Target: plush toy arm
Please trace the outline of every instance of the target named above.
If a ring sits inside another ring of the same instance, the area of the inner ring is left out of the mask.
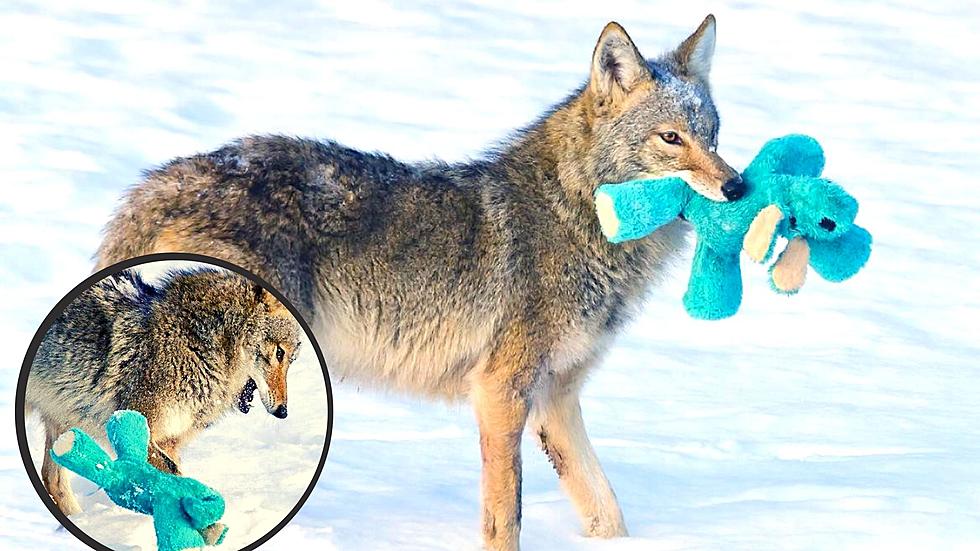
[[[80,429],[74,428],[60,436],[53,445],[50,454],[53,460],[58,464],[70,470],[91,481],[100,487],[104,487],[111,482],[110,474],[112,461],[107,453],[90,437]]]
[[[870,233],[860,226],[852,225],[849,231],[841,235],[838,239],[826,241],[810,241],[811,248],[810,263],[818,274],[826,280],[834,282],[840,282],[856,274],[865,264],[870,256],[872,240]]]
[[[771,140],[765,144],[743,173],[743,178],[749,181],[771,174],[782,174],[814,177],[819,176],[823,169],[825,161],[823,150],[815,139],[805,135],[793,134]]]
[[[139,476],[139,467],[134,462],[120,461],[124,457],[120,455],[116,461],[111,460],[109,456],[94,440],[81,430],[76,428],[61,435],[52,447],[51,456],[55,462],[91,481],[101,488],[112,501],[122,507],[145,514],[152,514],[152,500],[151,493],[146,491],[146,485]]]
[[[740,305],[742,294],[742,282],[738,255],[723,256],[708,247],[699,239],[695,252],[688,289],[683,298],[684,305],[691,316],[698,319],[714,320],[728,317],[736,313]]]
[[[148,457],[149,431],[146,418],[140,413],[132,410],[119,410],[114,413],[106,424],[106,433],[119,459],[130,459],[141,462],[146,462]]]
[[[743,249],[754,262],[760,263],[768,260],[772,253],[776,239],[776,231],[780,222],[784,216],[782,211],[777,205],[773,204],[762,209],[753,220],[743,239]]]
[[[678,178],[667,178],[655,180],[635,180],[617,184],[605,184],[599,187],[595,194],[595,204],[602,231],[610,242],[617,243],[643,237],[676,218],[681,212],[688,197],[689,186]]]

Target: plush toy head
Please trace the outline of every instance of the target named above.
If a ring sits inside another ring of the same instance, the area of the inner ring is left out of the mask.
[[[744,249],[750,258],[758,263],[769,260],[778,236],[788,240],[787,247],[770,268],[770,282],[773,289],[784,294],[795,294],[804,284],[808,264],[827,281],[840,282],[854,275],[869,259],[872,238],[867,231],[854,223],[858,210],[858,202],[837,184],[819,177],[824,165],[823,151],[815,139],[801,135],[792,135],[769,141],[745,171],[743,176],[769,189],[770,201],[754,219],[744,239]]]
[[[787,232],[812,239],[826,240],[838,237],[850,229],[856,216],[858,207],[857,201],[840,187],[830,181],[819,178],[825,163],[824,153],[818,142],[810,137],[802,135],[790,135],[767,142],[743,173],[743,177],[771,190],[772,202],[785,211],[792,210],[793,219]]]
[[[787,204],[792,206],[794,218],[786,234],[803,236],[809,239],[826,240],[836,239],[851,229],[858,210],[857,201],[840,187],[824,180],[804,178],[790,180],[787,189]]]
[[[52,447],[51,456],[54,461],[88,479],[102,488],[113,502],[120,506],[144,514],[153,515],[158,551],[172,551],[220,544],[228,529],[217,522],[225,511],[224,499],[216,491],[193,479],[161,472],[147,462],[149,438],[147,422],[143,415],[135,411],[123,410],[115,412],[106,425],[107,436],[118,457],[114,460],[84,431],[74,428],[60,436]]]
[[[840,281],[854,274],[864,265],[870,253],[871,235],[854,223],[858,205],[856,200],[835,184],[819,177],[824,165],[823,152],[816,140],[807,136],[792,135],[767,142],[742,175],[747,191],[741,199],[731,202],[716,202],[695,193],[680,179],[639,180],[600,186],[596,193],[596,206],[601,228],[609,240],[616,243],[641,238],[680,215],[694,226],[698,238],[689,286],[684,298],[685,307],[694,318],[719,319],[734,314],[740,305],[742,286],[738,254],[744,248],[752,260],[763,263],[769,259],[779,236],[788,239],[788,245],[770,269],[772,287],[781,293],[794,294],[803,284],[808,264],[829,281]]]

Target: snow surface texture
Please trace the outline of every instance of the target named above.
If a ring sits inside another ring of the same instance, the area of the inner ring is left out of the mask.
[[[712,2],[462,2],[308,1],[162,4],[143,0],[70,8],[13,0],[0,6],[0,165],[5,193],[0,201],[0,285],[6,292],[0,334],[10,359],[0,365],[1,413],[11,419],[14,378],[33,331],[56,300],[90,271],[101,228],[122,190],[146,167],[250,133],[271,132],[334,138],[355,147],[383,150],[404,159],[465,159],[529,121],[585,80],[595,39],[608,19],[621,21],[648,57],[677,44],[711,11],[719,20],[712,88],[723,119],[719,153],[741,168],[767,139],[790,132],[811,133],[827,148],[827,176],[838,180],[863,203],[857,220],[876,236],[869,266],[848,283],[828,284],[813,276],[799,295],[788,299],[770,292],[762,268],[745,265],[746,295],[739,315],[719,323],[689,320],[681,305],[688,263],[684,259],[586,386],[583,406],[589,431],[622,505],[632,538],[607,541],[586,539],[544,456],[526,440],[523,546],[526,550],[799,549],[980,549],[980,365],[975,323],[980,319],[980,192],[980,62],[974,36],[980,22],[977,3],[955,0],[786,3],[780,0]],[[325,472],[306,507],[272,543],[273,547],[355,550],[479,549],[479,442],[469,406],[431,404],[337,384],[335,434]],[[0,548],[80,549],[40,505],[17,457],[12,423],[6,423],[0,448]]]
[[[238,549],[251,544],[265,535],[285,518],[308,488],[321,458],[327,426],[327,395],[321,368],[314,350],[304,335],[297,360],[291,365],[287,378],[287,387],[290,415],[285,419],[277,419],[266,412],[257,392],[252,402],[252,410],[246,415],[234,410],[188,443],[181,453],[181,467],[184,474],[218,490],[226,500],[226,512],[220,521],[230,528],[220,549]],[[73,487],[83,511],[71,518],[76,525],[99,542],[117,549],[155,549],[152,517],[134,513],[117,506],[91,482],[73,474]],[[44,431],[38,418],[29,416],[27,425],[32,459],[39,473],[43,457]],[[183,262],[153,262],[137,267],[144,278],[151,283],[170,269],[200,267],[201,263]],[[110,449],[103,435],[92,434],[106,449]]]

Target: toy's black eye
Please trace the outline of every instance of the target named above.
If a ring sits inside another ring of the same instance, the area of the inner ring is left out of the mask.
[[[285,355],[285,352],[281,346],[277,345],[276,354],[276,358],[278,362],[282,362]]]
[[[820,227],[828,231],[834,231],[836,227],[836,223],[832,220],[828,218],[823,218],[819,223]]]
[[[672,145],[681,145],[682,141],[679,135],[675,132],[671,131],[660,133],[661,139],[665,142]]]

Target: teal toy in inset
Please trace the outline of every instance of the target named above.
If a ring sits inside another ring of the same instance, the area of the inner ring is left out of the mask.
[[[747,191],[738,201],[716,202],[695,192],[679,177],[600,185],[595,195],[597,213],[602,231],[611,242],[618,243],[643,237],[680,216],[692,223],[697,234],[697,241],[689,284],[683,300],[689,315],[702,319],[721,319],[737,313],[743,289],[738,255],[743,248],[755,262],[766,262],[771,256],[778,236],[787,238],[787,245],[770,269],[770,284],[778,292],[788,294],[796,293],[804,283],[808,263],[824,279],[836,282],[852,277],[870,257],[871,235],[853,222],[858,211],[858,202],[839,186],[820,177],[824,164],[824,154],[817,141],[805,135],[791,135],[769,141],[741,175]]]
[[[114,413],[105,426],[108,439],[118,458],[114,460],[84,431],[74,428],[62,434],[53,445],[50,455],[55,462],[98,485],[116,505],[152,516],[159,551],[173,551],[221,544],[228,528],[218,522],[225,510],[224,500],[218,492],[193,479],[162,472],[148,463],[149,431],[146,418],[137,411],[123,410]]]

